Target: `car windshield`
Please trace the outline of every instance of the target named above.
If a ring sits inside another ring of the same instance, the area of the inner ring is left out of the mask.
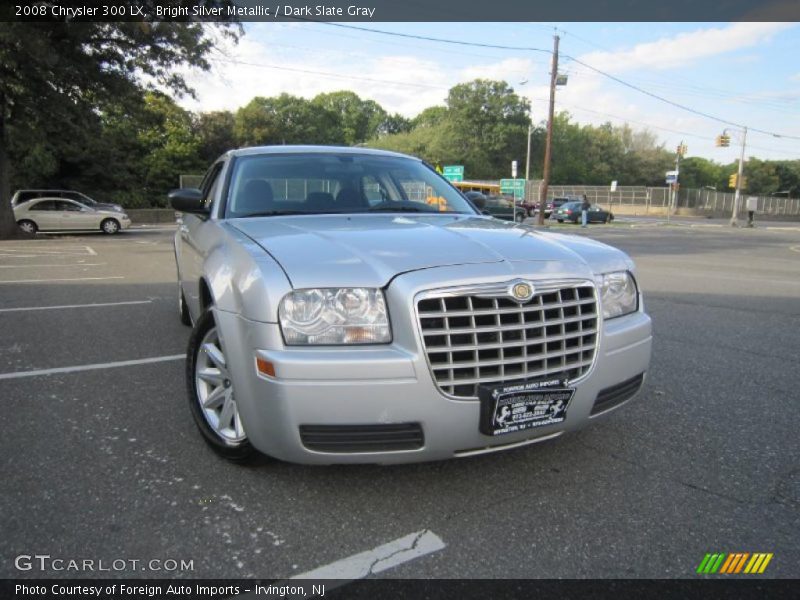
[[[305,154],[267,154],[239,157],[235,160],[226,209],[226,217],[268,216],[309,214],[392,212],[446,213],[477,214],[468,201],[443,178],[419,161],[409,158],[363,154],[309,153]]]

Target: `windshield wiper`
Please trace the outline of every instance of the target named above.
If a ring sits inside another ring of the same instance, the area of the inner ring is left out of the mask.
[[[271,216],[273,216],[311,214],[304,211],[290,210],[273,210],[271,211],[265,211],[247,214],[238,216],[240,218]]]
[[[368,212],[404,212],[425,213],[429,213],[440,212],[415,207],[407,206],[391,207],[393,206],[377,206],[379,207],[370,208]]]

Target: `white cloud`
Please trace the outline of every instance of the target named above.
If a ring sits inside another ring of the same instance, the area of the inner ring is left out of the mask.
[[[527,58],[523,58],[511,57],[495,63],[472,66],[459,70],[460,81],[469,81],[480,78],[507,81],[512,87],[516,87],[519,83],[530,79],[534,71],[534,61]]]
[[[775,34],[788,28],[795,27],[794,23],[741,22],[732,24],[726,27],[702,29],[659,39],[653,42],[641,43],[629,49],[612,52],[598,51],[579,57],[585,62],[599,68],[616,72],[640,68],[657,69],[670,69],[682,66],[704,58],[722,54],[767,42]]]

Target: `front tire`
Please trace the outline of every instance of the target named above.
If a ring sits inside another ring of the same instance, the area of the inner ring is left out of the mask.
[[[38,227],[35,222],[27,219],[23,219],[17,223],[20,229],[24,232],[30,234],[34,234],[38,231]]]
[[[525,219],[525,214],[521,212],[518,212],[515,216],[515,221],[518,223],[523,223]]]
[[[120,230],[120,225],[117,219],[109,218],[102,221],[100,227],[103,232],[110,235],[117,234]]]
[[[233,384],[228,370],[226,358],[212,310],[208,309],[201,316],[195,326],[190,337],[187,358],[186,380],[188,391],[188,398],[193,418],[204,439],[218,455],[235,462],[244,462],[254,457],[257,453],[247,438],[235,399]]]

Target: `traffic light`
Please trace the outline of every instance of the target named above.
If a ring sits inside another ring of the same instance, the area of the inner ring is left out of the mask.
[[[688,148],[685,144],[681,143],[681,144],[677,146],[677,154],[682,157],[686,154]]]
[[[726,134],[716,136],[716,147],[730,147],[730,136]]]
[[[737,183],[738,175],[736,174],[731,174],[729,178],[729,182],[728,184],[729,188],[735,188],[737,187]]]

